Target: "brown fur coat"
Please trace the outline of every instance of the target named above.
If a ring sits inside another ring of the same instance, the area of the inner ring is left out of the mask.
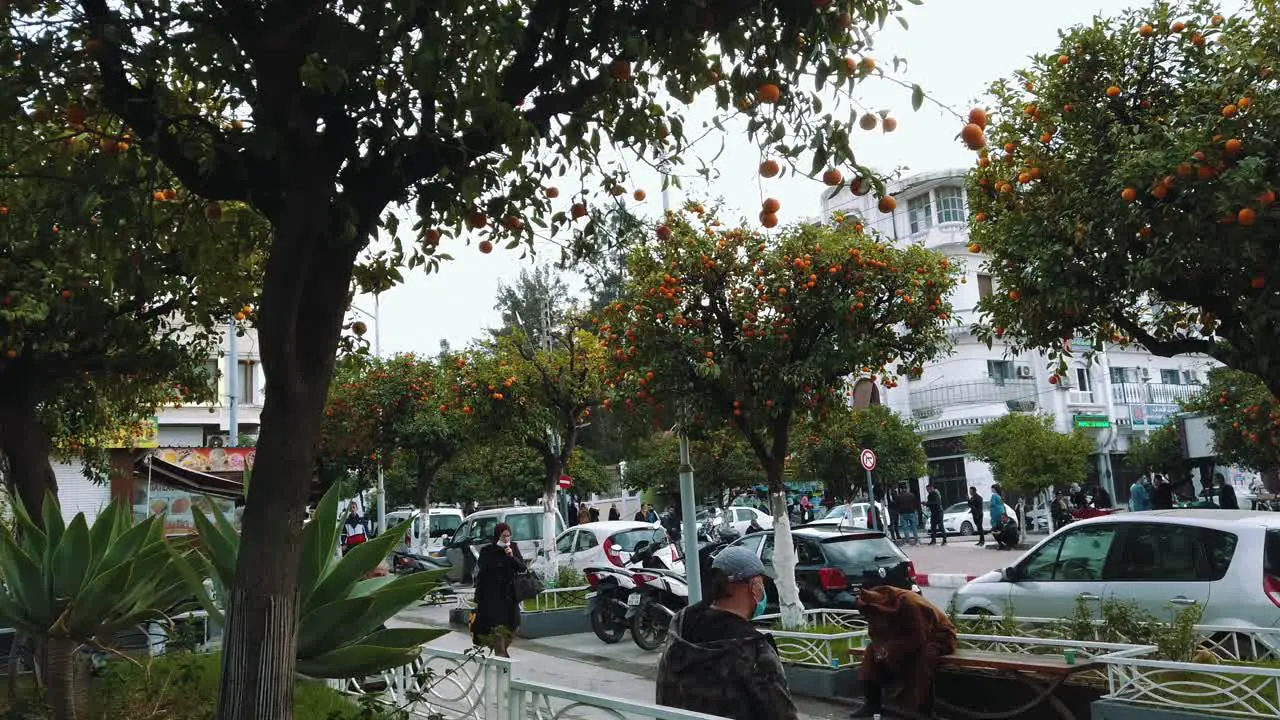
[[[858,600],[858,608],[867,621],[871,644],[863,658],[861,669],[864,680],[884,686],[896,681],[904,686],[904,700],[919,708],[928,701],[932,677],[940,657],[955,652],[957,644],[955,627],[942,611],[914,592],[889,585],[863,589]]]

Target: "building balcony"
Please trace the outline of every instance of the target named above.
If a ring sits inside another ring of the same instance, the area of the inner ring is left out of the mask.
[[[914,417],[925,418],[935,416],[948,407],[967,404],[985,404],[1004,403],[1010,411],[1025,411],[1034,410],[1037,404],[1039,392],[1035,382],[1029,379],[989,379],[937,385],[910,392],[910,403]]]
[[[1112,383],[1112,390],[1113,400],[1116,404],[1127,405],[1176,405],[1193,397],[1202,390],[1202,386],[1185,384],[1143,383]]]
[[[918,243],[929,249],[933,249],[951,245],[966,245],[970,242],[967,222],[942,222],[909,235],[908,239],[913,242]]]

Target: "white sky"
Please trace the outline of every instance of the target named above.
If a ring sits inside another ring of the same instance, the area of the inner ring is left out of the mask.
[[[920,85],[935,99],[964,114],[990,83],[1026,65],[1027,56],[1056,48],[1058,29],[1088,21],[1094,14],[1114,15],[1126,7],[1147,4],[1118,0],[1086,0],[1077,4],[1060,0],[926,0],[924,6],[909,6],[903,14],[911,26],[905,31],[892,19],[877,37],[873,54],[888,73],[894,55],[908,60],[907,70],[894,76]],[[420,270],[405,271],[407,282],[381,295],[382,353],[408,352],[435,353],[442,338],[458,349],[499,321],[493,306],[499,283],[513,281],[532,260],[519,260],[520,252],[497,249],[487,256],[455,239],[443,245],[456,259],[443,265],[441,274],[423,275]],[[867,110],[891,109],[900,122],[896,133],[856,132],[854,148],[860,162],[887,172],[899,167],[914,172],[971,165],[974,156],[954,139],[960,127],[957,117],[928,101],[918,113],[911,110],[909,90],[886,80],[872,79],[857,86],[856,97]],[[721,176],[710,188],[700,181],[687,182],[684,190],[696,199],[723,198],[734,212],[754,219],[763,195],[779,198],[783,223],[816,216],[822,184],[799,175],[761,181],[756,171],[760,152],[744,133],[730,125],[724,151],[716,164]],[[655,217],[661,213],[660,179],[637,163],[629,163],[636,176],[629,187],[646,189],[649,198],[643,203],[627,202],[641,214]],[[710,103],[692,107],[686,117],[686,133],[695,137],[712,114]],[[720,133],[714,132],[693,150],[709,160],[719,149]],[[374,308],[373,297],[361,297],[355,305],[371,313]],[[542,252],[545,262],[559,258],[553,247]],[[562,200],[577,189],[561,181]],[[699,164],[688,161],[679,172],[692,174]],[[1244,0],[1227,0],[1226,9],[1237,11]],[[672,206],[681,202],[680,192],[672,190]]]

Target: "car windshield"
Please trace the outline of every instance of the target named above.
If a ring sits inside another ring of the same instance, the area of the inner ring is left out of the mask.
[[[447,534],[451,534],[458,529],[462,522],[462,518],[456,515],[430,515],[430,537],[439,537]]]
[[[890,540],[881,535],[852,535],[825,541],[823,547],[831,564],[845,568],[858,568],[896,565],[907,560],[907,556]]]
[[[516,541],[526,541],[537,540],[542,537],[542,525],[543,515],[540,511],[515,514],[508,514],[505,519],[512,532],[512,539]]]
[[[840,505],[835,507],[834,507],[825,515],[823,519],[840,519],[845,517],[849,509],[849,507],[845,505]]]
[[[664,535],[664,530],[652,528],[641,528],[621,532],[612,536],[611,541],[625,552],[636,552],[642,542],[655,543],[662,539]]]
[[[951,514],[965,512],[969,511],[969,507],[967,503],[960,502],[952,505],[945,510],[945,514]]]

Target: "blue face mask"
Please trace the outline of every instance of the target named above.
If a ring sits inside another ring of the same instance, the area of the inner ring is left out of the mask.
[[[765,613],[767,605],[767,596],[764,592],[762,587],[762,596],[754,608],[752,616],[753,619],[762,615]]]

